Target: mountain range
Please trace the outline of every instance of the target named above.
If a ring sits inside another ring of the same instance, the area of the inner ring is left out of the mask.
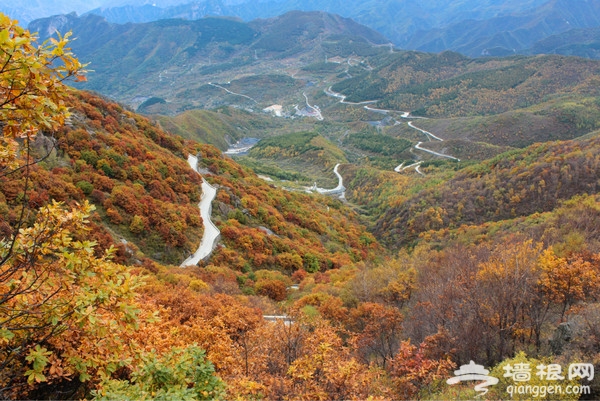
[[[454,2],[450,1],[422,1],[414,2],[393,0],[379,1],[331,1],[267,0],[258,2],[213,0],[188,2],[175,0],[162,2],[104,1],[95,1],[83,3],[39,2],[32,6],[20,7],[8,2],[0,5],[0,10],[28,22],[36,18],[75,11],[81,14],[86,12],[103,16],[110,22],[120,23],[135,22],[139,23],[171,18],[180,18],[193,20],[208,16],[228,16],[240,18],[245,21],[275,17],[292,10],[323,11],[350,18],[379,32],[400,48],[435,52],[451,50],[473,57],[519,53],[530,54],[540,52],[596,57],[595,50],[598,46],[598,36],[594,30],[600,23],[600,11],[597,2],[585,0],[533,0],[525,1],[499,0]],[[584,34],[566,34],[574,30],[583,30]],[[564,45],[563,41],[569,41],[569,46]]]
[[[390,170],[403,163],[425,162],[424,169],[439,165],[449,167],[454,159],[466,163],[477,162],[540,142],[574,139],[598,127],[600,108],[596,100],[600,67],[597,61],[556,55],[470,58],[454,52],[430,53],[397,50],[382,35],[351,20],[327,13],[294,11],[275,18],[246,23],[237,19],[211,17],[198,20],[175,19],[135,24],[114,24],[93,13],[79,17],[73,14],[38,20],[31,24],[45,39],[57,29],[74,33],[73,49],[90,68],[86,82],[74,84],[79,88],[94,90],[152,117],[162,127],[181,136],[211,144],[224,151],[243,138],[265,139],[239,161],[259,173],[272,178],[295,182],[295,186],[310,186],[315,180],[334,187],[331,166],[339,162],[350,162]],[[419,129],[433,134],[424,145]],[[419,118],[413,126],[406,126],[407,115]],[[377,208],[367,201],[366,209]],[[318,130],[319,135],[304,135]],[[289,153],[289,146],[299,150]]]
[[[380,34],[349,19],[321,12],[291,12],[282,16],[265,20],[256,20],[250,23],[228,18],[205,18],[198,20],[164,20],[140,24],[111,24],[101,17],[91,14],[80,17],[70,14],[35,21],[30,25],[44,40],[56,31],[72,31],[77,40],[73,41],[73,50],[81,59],[91,63],[88,82],[80,87],[95,90],[137,107],[152,97],[168,100],[165,111],[171,114],[190,108],[211,108],[217,106],[220,98],[216,95],[236,88],[222,89],[224,82],[250,80],[244,85],[253,85],[255,93],[246,93],[248,104],[254,106],[258,103],[266,107],[280,100],[281,86],[303,85],[289,76],[289,71],[314,62],[322,62],[329,56],[347,57],[353,53],[390,51],[386,39]],[[258,86],[259,81],[274,86],[274,94]],[[297,95],[296,90],[287,95]]]

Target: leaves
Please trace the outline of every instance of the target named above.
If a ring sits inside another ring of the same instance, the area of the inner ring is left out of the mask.
[[[0,352],[3,361],[0,367],[0,384],[4,384],[21,371],[30,384],[50,380],[56,376],[71,378],[77,375],[82,382],[88,380],[113,364],[121,364],[126,360],[127,348],[121,337],[134,328],[139,312],[135,305],[133,292],[140,284],[139,280],[126,271],[124,267],[110,261],[111,251],[101,258],[94,257],[94,243],[90,241],[79,241],[72,238],[87,231],[88,217],[93,208],[88,202],[66,210],[62,204],[55,202],[41,210],[35,223],[31,227],[23,228],[15,239],[12,257],[1,266],[0,274],[8,279],[0,285],[3,294],[0,300],[0,324],[3,328]],[[22,372],[21,364],[30,368]],[[54,362],[48,367],[51,358]]]
[[[42,347],[41,348],[39,344],[29,352],[25,359],[32,365],[32,369],[25,372],[25,375],[29,384],[36,382],[38,383],[46,380],[46,376],[42,373],[50,360],[47,358],[53,354],[46,349]]]
[[[102,384],[101,390],[94,392],[95,400],[131,399],[167,399],[190,400],[211,400],[220,399],[224,394],[224,384],[214,373],[214,366],[206,359],[204,350],[195,345],[191,345],[185,348],[175,348],[167,353],[159,356],[154,350],[142,355],[139,364],[132,373],[130,381],[109,379]]]
[[[600,285],[600,274],[597,257],[585,261],[582,256],[573,255],[569,258],[560,258],[556,256],[552,248],[544,251],[540,258],[540,265],[543,272],[540,282],[543,292],[549,297],[552,302],[562,305],[560,318],[563,320],[570,307],[579,302],[589,299],[594,299],[598,293]]]
[[[36,40],[30,33],[17,25],[15,21],[2,14],[0,18],[0,66],[0,88],[0,113],[4,122],[3,131],[4,138],[33,138],[39,129],[55,129],[63,123],[69,114],[63,100],[67,90],[62,83],[66,78],[82,76],[84,66],[69,52],[69,33],[50,43],[37,45]]]

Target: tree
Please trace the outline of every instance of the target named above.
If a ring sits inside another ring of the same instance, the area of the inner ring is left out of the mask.
[[[134,368],[130,381],[112,379],[105,382],[101,390],[93,392],[96,400],[135,399],[212,400],[224,397],[224,384],[215,374],[213,365],[205,356],[205,352],[197,346],[193,345],[185,348],[175,348],[168,353],[159,357],[154,350],[143,355],[140,364]]]
[[[18,26],[16,22],[0,12],[0,126],[2,130],[2,136],[0,140],[0,178],[4,178],[18,171],[25,175],[22,203],[20,215],[14,227],[14,234],[7,251],[1,255],[0,266],[4,265],[11,256],[18,232],[24,222],[28,202],[27,195],[31,165],[35,163],[31,158],[31,143],[41,129],[51,131],[62,125],[70,115],[64,100],[69,92],[63,81],[73,77],[77,80],[84,80],[84,66],[73,55],[68,47],[70,33],[40,45],[36,45],[36,39],[29,31]]]
[[[26,394],[35,383],[69,381],[76,377],[84,381],[109,375],[125,363],[130,354],[125,337],[136,325],[138,312],[134,300],[134,290],[139,284],[138,279],[127,272],[125,267],[109,261],[115,249],[110,248],[102,258],[94,257],[94,242],[74,239],[86,236],[88,217],[93,209],[87,202],[68,211],[60,203],[53,203],[40,211],[33,227],[23,228],[14,241],[0,240],[0,256],[4,257],[10,251],[12,256],[0,267],[0,395]]]
[[[402,328],[403,316],[400,311],[396,308],[375,303],[370,303],[366,302],[361,304],[349,314],[347,323],[350,329],[359,333],[357,336],[357,345],[361,356],[366,363],[372,359],[381,367],[385,368],[393,358],[399,347]]]
[[[418,399],[425,395],[431,396],[441,384],[442,380],[450,376],[450,372],[455,366],[448,356],[436,355],[439,351],[436,342],[443,339],[444,334],[438,334],[428,337],[418,346],[411,344],[409,340],[403,341],[400,346],[398,352],[394,357],[391,363],[391,376],[398,397],[404,399]]]
[[[70,33],[37,46],[35,37],[28,31],[18,26],[16,21],[12,20],[4,14],[0,14],[0,114],[3,136],[0,145],[0,172],[16,168],[20,163],[17,158],[19,148],[17,140],[25,140],[24,150],[28,150],[28,142],[34,138],[40,130],[54,130],[65,122],[69,115],[68,109],[63,100],[67,94],[68,88],[62,83],[66,79],[73,77],[77,80],[84,80],[84,67],[73,55],[68,47]],[[26,165],[30,160],[25,160]]]
[[[70,89],[63,83],[67,79],[84,80],[84,67],[73,55],[68,47],[70,34],[38,44],[37,38],[5,15],[0,14],[0,127],[2,134],[0,141],[0,180],[3,186],[22,185],[16,204],[12,204],[15,218],[8,221],[11,225],[0,241],[0,397],[23,397],[41,383],[73,382],[73,377],[84,381],[109,375],[124,363],[129,354],[124,337],[136,324],[137,314],[133,290],[139,282],[121,266],[110,261],[115,250],[109,250],[99,258],[94,255],[95,242],[89,241],[88,218],[93,209],[87,202],[70,207],[54,202],[37,210],[30,209],[33,165],[49,155],[55,145],[52,139],[39,159],[34,159],[32,143],[42,132],[49,134],[65,123],[70,115],[66,102]]]
[[[561,258],[556,256],[552,248],[548,248],[540,257],[540,263],[543,273],[540,282],[543,291],[551,301],[561,306],[560,320],[564,321],[565,315],[574,304],[592,297],[598,293],[598,286],[600,283],[598,262],[594,263],[584,259],[580,256],[573,256],[569,258]]]
[[[514,352],[514,340],[531,327],[528,317],[529,309],[537,302],[544,302],[537,295],[537,285],[540,275],[538,263],[538,258],[541,252],[541,244],[534,244],[529,240],[523,242],[509,243],[495,246],[486,260],[480,263],[476,277],[478,288],[478,307],[477,311],[480,328],[494,334],[492,346],[488,350],[488,354],[498,361]]]

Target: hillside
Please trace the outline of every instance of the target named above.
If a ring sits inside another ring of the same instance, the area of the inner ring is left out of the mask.
[[[31,206],[38,206],[50,198],[67,202],[87,199],[98,208],[95,223],[99,229],[94,233],[104,246],[119,244],[121,259],[130,256],[130,261],[142,257],[178,265],[197,245],[202,233],[202,225],[196,204],[200,198],[200,180],[184,160],[191,151],[201,154],[200,166],[207,174],[206,178],[219,188],[215,210],[217,225],[222,231],[226,246],[215,253],[216,260],[227,255],[245,260],[261,260],[253,268],[275,263],[277,252],[274,244],[301,262],[308,252],[325,266],[338,264],[337,258],[367,256],[368,248],[349,249],[345,244],[359,244],[358,238],[349,237],[340,223],[355,219],[349,211],[337,204],[329,211],[313,202],[309,196],[276,189],[221,155],[220,151],[209,146],[202,146],[165,132],[147,120],[99,97],[81,91],[70,100],[75,114],[73,123],[55,136],[57,151],[37,167],[32,180],[35,189],[29,194]],[[255,240],[268,250],[270,257],[262,256],[255,248],[245,248],[241,243],[229,242],[226,233],[230,226],[239,234],[240,230],[249,236],[245,246],[253,246]],[[12,179],[2,185],[3,201],[10,208],[16,204],[20,180]],[[46,138],[40,145],[40,153],[44,144],[53,141]],[[266,236],[264,230],[280,235]],[[140,249],[140,254],[127,252]],[[213,122],[218,128],[222,122]]]
[[[518,54],[528,51],[535,54],[548,53],[539,47],[535,46],[536,42],[545,40],[549,37],[580,28],[591,28],[600,26],[600,7],[596,2],[563,0],[552,0],[536,8],[487,19],[461,21],[446,27],[418,32],[403,47],[429,52],[438,52],[448,50],[452,50],[471,57],[488,56],[502,56]],[[582,42],[581,38],[574,35],[562,36],[569,39],[570,44],[574,46]]]
[[[254,114],[243,110],[230,107],[225,107],[214,110],[190,110],[172,117],[161,115],[152,115],[164,130],[176,135],[203,143],[209,143],[224,151],[237,141],[246,137],[257,138],[263,136],[265,131],[272,131],[285,130],[285,126],[282,121]]]
[[[308,13],[291,12],[280,17],[248,23],[226,18],[205,18],[193,21],[172,19],[140,24],[113,24],[96,15],[78,17],[73,14],[38,20],[31,24],[31,29],[38,32],[43,40],[58,30],[63,32],[70,31],[79,39],[73,42],[73,50],[81,59],[91,63],[88,82],[79,86],[84,89],[91,89],[137,107],[150,98],[166,101],[165,112],[176,113],[192,108],[211,108],[219,105],[218,100],[211,99],[214,95],[235,92],[235,88],[228,89],[226,82],[241,81],[245,86],[262,84],[248,77],[259,75],[263,85],[274,87],[302,85],[278,71],[296,67],[299,60],[308,63],[335,56],[347,57],[356,48],[387,42],[382,36],[347,19],[318,12]],[[266,91],[244,94],[239,100],[247,99],[243,107],[270,106],[274,100]]]
[[[586,139],[532,145],[522,150],[508,152],[476,165],[462,169],[446,178],[443,182],[429,186],[405,197],[401,205],[389,208],[378,219],[375,231],[379,237],[397,245],[410,242],[418,238],[420,234],[430,230],[454,229],[462,225],[479,225],[487,222],[510,219],[554,210],[561,202],[579,194],[594,194],[598,192],[599,161],[597,156],[600,144],[598,134]],[[367,189],[356,186],[355,192],[359,193]]]
[[[598,74],[599,62],[553,56],[519,57],[499,59],[471,59],[449,52],[438,54],[407,52],[381,58],[378,67],[347,79],[333,86],[333,90],[348,95],[348,100],[356,102],[380,98],[379,106],[396,110],[410,110],[417,115],[432,117],[497,114],[510,110],[529,107],[548,100],[548,96],[578,93],[595,95],[595,78]]]
[[[160,62],[153,50],[179,57],[171,46],[182,26],[189,32],[200,25],[220,38],[228,37],[224,25],[251,32],[273,65],[288,63],[286,68],[202,83],[222,95],[220,107],[151,120],[102,96],[63,86],[58,72],[81,81],[83,70],[67,49],[68,39],[39,49],[29,34],[4,17],[5,40],[0,42],[6,105],[0,112],[3,121],[0,160],[0,399],[291,399],[382,400],[393,399],[473,399],[484,394],[477,386],[452,384],[453,371],[476,363],[499,382],[487,388],[486,399],[509,399],[515,384],[506,374],[515,367],[560,367],[565,375],[579,366],[581,375],[556,382],[557,393],[575,388],[587,398],[598,398],[600,387],[590,376],[600,360],[600,195],[600,114],[598,61],[555,56],[475,60],[453,53],[400,52],[343,35],[318,34],[345,20],[317,13],[294,13],[266,23],[264,32],[238,21],[214,19],[191,23],[169,20],[143,27],[126,25],[131,35],[166,30],[169,43],[143,36],[142,46],[129,57]],[[213,251],[196,265],[178,267],[197,247],[210,219],[220,233]],[[246,154],[230,157],[222,151],[237,139],[261,139]],[[156,94],[140,102],[139,110],[156,114],[170,103]],[[293,36],[298,48],[282,49],[271,34],[273,25]],[[214,56],[220,44],[197,35],[197,54]],[[286,99],[263,110],[256,99]],[[531,383],[543,383],[549,375],[532,374]],[[578,393],[560,399],[578,400]]]

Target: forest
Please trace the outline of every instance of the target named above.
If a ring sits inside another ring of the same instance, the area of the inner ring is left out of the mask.
[[[86,67],[69,51],[70,35],[43,44],[7,16],[0,15],[0,72],[2,135],[0,143],[0,399],[148,399],[417,400],[472,399],[480,394],[471,383],[447,384],[461,365],[476,361],[501,380],[484,395],[489,400],[507,399],[513,381],[503,374],[515,366],[561,366],[566,377],[568,366],[581,363],[600,366],[600,259],[599,132],[591,129],[585,137],[525,145],[483,161],[422,163],[426,176],[382,170],[368,164],[341,163],[340,170],[347,188],[346,200],[279,187],[210,145],[167,132],[162,125],[98,94],[73,89],[68,83],[85,79]],[[289,136],[271,136],[252,151],[255,158],[286,159],[305,157],[302,162],[331,170],[344,153],[316,131],[301,131]],[[198,207],[202,177],[218,189],[211,217],[221,232],[221,240],[209,259],[185,268],[178,266],[196,247],[204,230]],[[367,142],[365,133],[354,133],[346,138],[355,149],[392,156],[407,150],[410,141],[390,136],[393,147],[384,146],[384,135]],[[566,386],[586,386],[586,394],[546,394],[538,399],[597,399],[600,393],[600,382],[582,374],[557,383]],[[185,162],[190,154],[199,157],[199,175]],[[443,87],[409,94],[433,106],[425,95]],[[533,371],[531,384],[545,384]],[[463,62],[448,54],[448,65]],[[206,126],[219,125],[215,114]],[[481,76],[483,91],[490,84]]]

